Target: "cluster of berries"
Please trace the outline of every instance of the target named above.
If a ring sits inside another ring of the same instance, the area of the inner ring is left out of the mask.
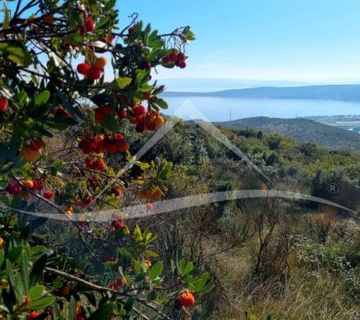
[[[103,159],[93,158],[88,157],[88,158],[85,159],[85,163],[87,167],[88,168],[94,170],[105,170],[107,167],[106,163]]]
[[[83,76],[92,80],[96,80],[100,78],[103,74],[107,61],[105,57],[98,57],[97,59],[96,57],[92,64],[85,62],[78,64],[77,69],[78,73],[83,75]]]
[[[9,182],[5,190],[11,195],[19,195],[26,196],[28,192],[27,193],[28,189],[33,191],[34,192],[40,192],[44,189],[44,185],[42,180],[40,179],[27,179],[20,182],[16,181],[9,181]],[[51,199],[55,193],[51,190],[44,190],[43,193],[43,197],[47,199]]]
[[[182,69],[184,69],[186,66],[186,56],[181,52],[173,52],[163,58],[162,60],[162,64],[165,65],[175,65]]]
[[[118,152],[126,152],[128,149],[128,145],[126,142],[125,137],[119,132],[112,135],[106,135],[102,134],[94,136],[90,133],[86,134],[84,138],[80,141],[78,145],[81,150],[86,154],[95,153],[100,153],[105,151],[111,154]]]
[[[130,120],[131,124],[136,124],[136,131],[139,132],[143,132],[146,130],[153,131],[158,129],[163,125],[165,121],[163,117],[161,116],[159,112],[153,111],[152,110],[149,114],[146,109],[143,105],[139,104],[135,105],[132,111],[132,116]]]

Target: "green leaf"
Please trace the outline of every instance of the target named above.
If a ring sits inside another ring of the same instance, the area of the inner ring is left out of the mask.
[[[167,51],[165,49],[159,48],[155,48],[157,49],[152,50],[148,56],[147,58],[151,61],[160,59],[161,58],[165,55]]]
[[[35,97],[34,102],[35,106],[41,106],[47,103],[50,97],[50,91],[46,90],[44,90]]]
[[[8,43],[7,43],[3,42],[5,43],[0,43],[0,51],[4,51],[4,50],[8,45]]]
[[[198,277],[194,279],[193,284],[193,291],[196,292],[202,291],[205,287],[209,281],[210,277],[210,274],[206,272],[205,272]]]
[[[43,254],[34,264],[30,275],[30,286],[33,286],[41,280],[42,274],[44,270],[47,259],[47,255]]]
[[[9,54],[7,58],[12,61],[19,65],[29,66],[32,62],[32,57],[30,53],[24,48],[20,46],[6,46],[5,51]]]
[[[24,286],[25,294],[27,294],[29,290],[29,258],[27,253],[26,250],[22,250],[21,257],[21,270],[22,278]]]
[[[168,107],[168,105],[166,101],[162,99],[157,99],[152,103],[155,105],[156,105],[162,109],[167,109]]]
[[[105,6],[104,11],[106,12],[114,8],[116,1],[117,0],[109,0]]]
[[[192,31],[188,31],[184,33],[184,36],[186,40],[191,41],[195,40],[196,38],[193,32]]]
[[[104,320],[109,319],[112,317],[114,309],[115,309],[115,304],[113,303],[106,303],[108,304],[103,304],[98,310],[93,313],[89,319],[90,320]]]
[[[76,302],[73,296],[71,296],[69,306],[68,315],[68,319],[71,320],[75,320],[76,315],[75,314]]]
[[[127,87],[132,82],[132,78],[128,77],[121,77],[117,79],[116,78],[116,83],[119,89],[123,89]]]
[[[47,296],[36,300],[31,301],[27,306],[27,309],[34,310],[44,309],[44,308],[49,306],[55,303],[56,299],[54,296]]]
[[[143,239],[142,233],[140,228],[139,225],[136,225],[133,236],[133,239],[138,242],[141,242]]]
[[[4,3],[4,10],[3,8],[4,14],[4,18],[2,26],[3,29],[5,29],[9,28],[10,24],[10,18],[9,11],[7,7],[5,1]]]
[[[7,276],[9,280],[10,285],[15,295],[16,299],[18,303],[21,303],[23,298],[23,293],[22,286],[19,286],[19,285],[13,270],[12,267],[11,263],[7,258],[6,263],[6,268]]]
[[[41,285],[35,285],[37,286],[33,286],[29,291],[29,297],[31,301],[38,300],[47,294],[45,286]]]
[[[96,29],[98,30],[99,29],[106,29],[110,26],[111,22],[109,18],[110,17],[105,17],[99,21],[96,25]]]
[[[1,267],[4,261],[5,254],[4,249],[0,249],[0,267]]]
[[[163,263],[161,260],[151,267],[151,268],[148,274],[151,280],[154,280],[162,274],[163,270]]]
[[[181,275],[185,275],[190,273],[193,269],[193,267],[194,267],[192,262],[186,262],[185,260],[181,260],[179,263],[178,268]]]

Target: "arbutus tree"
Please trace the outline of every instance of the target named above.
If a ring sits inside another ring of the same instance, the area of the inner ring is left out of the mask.
[[[165,182],[171,173],[172,164],[164,160],[145,163],[135,159],[128,141],[129,136],[159,129],[166,122],[160,111],[168,106],[159,96],[165,89],[150,77],[155,68],[186,68],[185,45],[195,38],[189,27],[181,27],[168,34],[160,34],[138,19],[137,13],[131,16],[128,24],[120,28],[115,0],[99,0],[67,1],[51,0],[3,1],[3,21],[0,27],[0,278],[0,319],[144,319],[161,318],[168,319],[188,317],[196,311],[195,296],[209,289],[209,277],[207,273],[193,275],[193,264],[182,259],[173,263],[170,284],[164,282],[162,262],[151,248],[155,235],[137,226],[130,227],[117,213],[124,204],[124,194],[130,191],[148,204],[147,209],[153,209],[152,201],[162,198],[166,192]],[[103,270],[104,274],[91,276],[81,271],[53,248],[39,235],[33,232],[44,219],[27,219],[23,211],[42,211],[64,216],[77,231],[80,239],[97,270]],[[74,212],[93,211],[114,208],[113,220],[101,225],[72,219]],[[105,257],[107,251],[115,252],[115,256]],[[124,171],[126,165],[133,170]]]

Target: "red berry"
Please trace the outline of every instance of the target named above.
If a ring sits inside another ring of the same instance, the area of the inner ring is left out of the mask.
[[[145,131],[146,126],[145,121],[140,121],[142,122],[137,123],[136,128],[135,128],[137,132],[141,133]]]
[[[177,62],[178,60],[178,54],[176,52],[172,52],[174,53],[171,53],[168,55],[168,59],[172,62]]]
[[[122,110],[118,111],[118,117],[121,119],[125,119],[127,116],[127,110],[125,109],[120,109]]]
[[[143,105],[139,104],[137,105],[135,105],[133,109],[133,114],[134,116],[138,116],[142,115],[146,113],[146,109]]]
[[[95,117],[96,121],[104,121],[112,112],[113,111],[111,106],[107,105],[100,107],[96,109],[95,110]]]
[[[115,196],[120,196],[122,194],[122,190],[120,186],[114,186],[111,191]]]
[[[87,167],[88,168],[93,170],[97,168],[97,161],[94,159],[90,158],[86,158],[85,161],[85,163]]]
[[[82,203],[82,205],[87,206],[91,204],[92,204],[93,200],[93,197],[89,197],[85,199]]]
[[[129,148],[128,144],[124,141],[118,145],[118,151],[121,152],[127,152]]]
[[[83,62],[85,63],[82,63],[78,64],[77,69],[78,73],[83,74],[81,75],[87,76],[90,69],[91,69],[91,65],[87,63]]]
[[[186,58],[187,57],[183,54],[185,53],[179,52],[177,55],[176,61],[184,61]]]
[[[120,278],[116,280],[115,283],[116,287],[118,290],[123,288],[125,285],[125,280],[122,278]]]
[[[15,195],[20,193],[24,190],[23,189],[20,184],[19,184],[16,182],[9,182],[5,190],[11,195]]]
[[[34,179],[32,180],[33,184],[32,190],[37,191],[38,191],[42,190],[44,186],[43,185],[43,181],[40,179]]]
[[[182,61],[178,63],[178,66],[182,69],[186,68],[186,61]]]
[[[32,311],[31,313],[30,311],[27,315],[27,319],[29,320],[33,320],[38,318],[41,314],[40,312],[36,311]]]
[[[102,70],[99,68],[95,66],[91,66],[89,70],[88,69],[87,77],[91,79],[91,80],[95,80],[99,79],[102,75]]]
[[[44,195],[43,193],[44,198],[49,199],[51,199],[52,198],[54,194],[52,190],[48,190],[44,191]]]
[[[142,115],[135,116],[130,119],[130,121],[132,124],[136,124],[140,122],[144,121],[145,117],[145,114],[140,114]]]
[[[85,27],[86,31],[91,32],[93,32],[95,29],[95,23],[92,17],[88,17],[85,22]]]
[[[69,118],[70,116],[70,112],[61,107],[56,107],[52,112],[54,116],[54,118]]]
[[[105,161],[102,159],[98,160],[97,160],[96,164],[96,168],[99,170],[103,170],[106,169],[107,166]]]
[[[121,229],[126,228],[126,225],[122,219],[117,219],[119,220],[114,220],[111,222],[111,226],[116,230],[120,230]]]
[[[118,132],[114,134],[114,140],[118,142],[122,141],[126,140],[125,139],[124,135]]]
[[[4,112],[7,109],[8,105],[8,100],[6,98],[2,97],[0,97],[0,112]]]
[[[43,146],[43,144],[41,140],[37,139],[29,141],[29,146],[32,150],[36,150],[36,151],[41,149]]]
[[[182,306],[186,308],[193,306],[195,303],[195,299],[194,295],[190,292],[184,292],[180,294],[179,301]]]

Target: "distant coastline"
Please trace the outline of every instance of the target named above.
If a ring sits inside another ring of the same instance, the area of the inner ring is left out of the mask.
[[[261,87],[241,89],[234,89],[210,92],[166,92],[162,95],[165,97],[210,97],[248,99],[286,99],[309,100],[330,100],[354,102],[360,102],[360,85],[356,84],[351,85],[323,85],[309,86],[287,87]]]

